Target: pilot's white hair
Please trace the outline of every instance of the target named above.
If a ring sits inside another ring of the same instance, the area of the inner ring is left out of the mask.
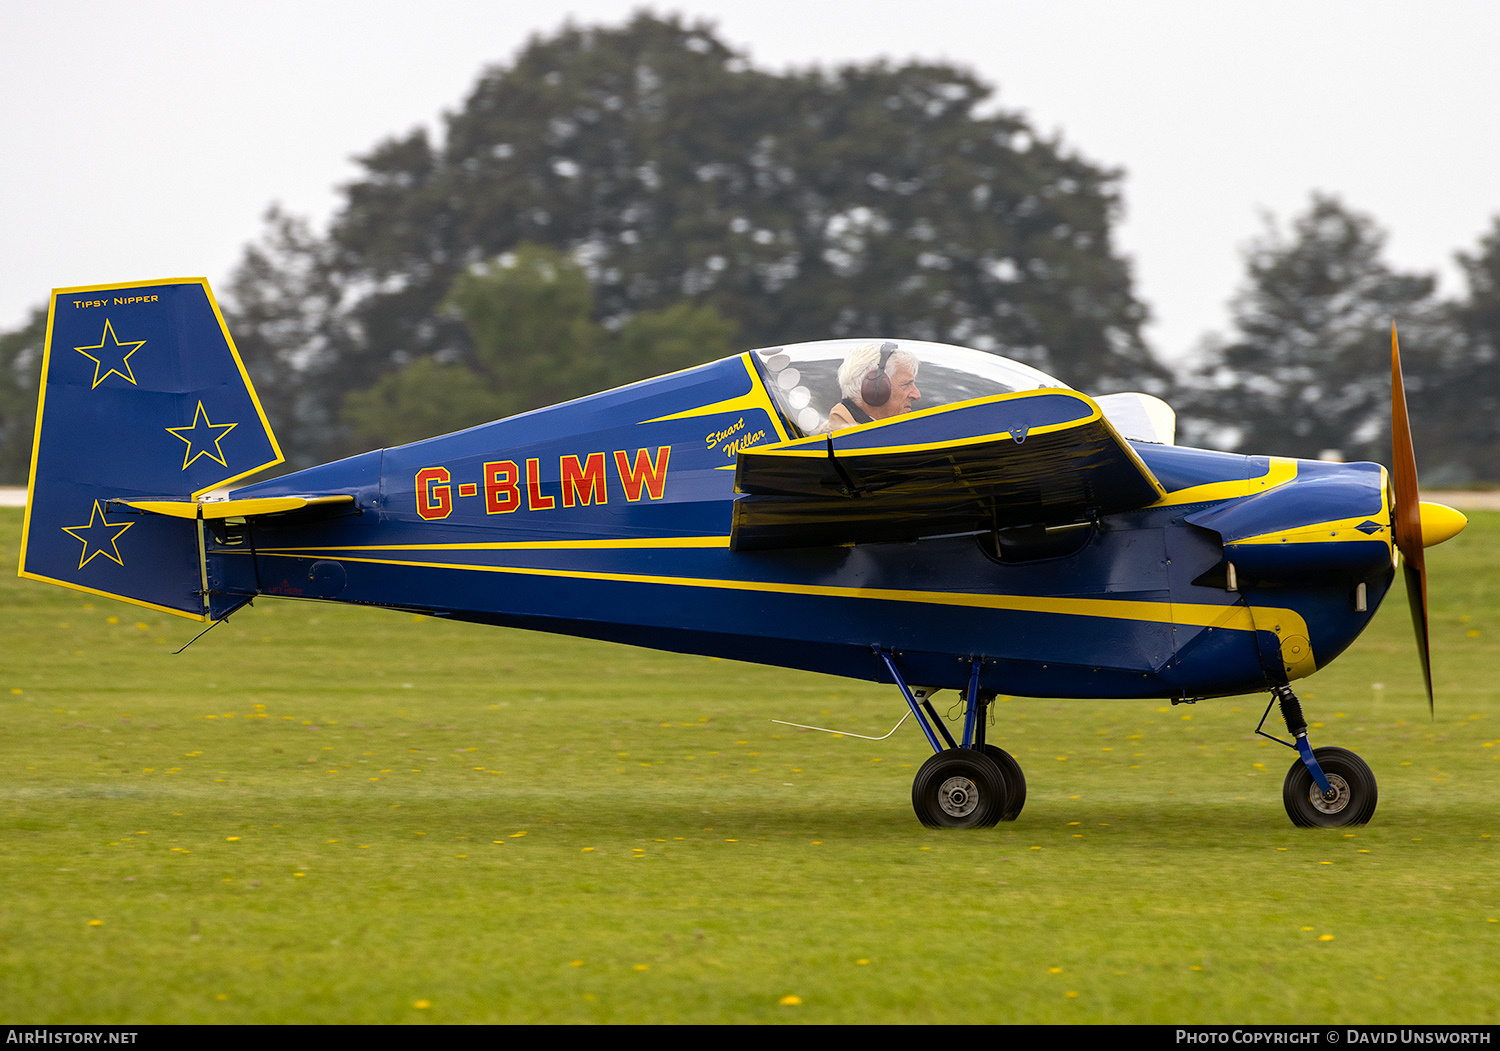
[[[872,342],[860,345],[849,352],[840,366],[837,375],[842,394],[846,397],[859,400],[865,374],[879,366],[882,342]],[[893,376],[898,366],[904,366],[910,370],[915,379],[920,363],[916,355],[909,351],[898,349],[890,353],[885,369],[886,376]]]

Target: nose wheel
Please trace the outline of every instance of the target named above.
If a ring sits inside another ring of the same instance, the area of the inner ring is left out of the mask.
[[[1255,733],[1298,751],[1300,757],[1290,768],[1284,781],[1283,800],[1288,816],[1298,827],[1337,827],[1367,824],[1373,816],[1378,800],[1378,788],[1370,767],[1355,753],[1339,747],[1311,748],[1307,738],[1307,725],[1298,699],[1290,686],[1282,685],[1272,689],[1273,697]],[[1288,731],[1293,735],[1294,742],[1285,741],[1262,730],[1271,706],[1279,702]]]
[[[1284,805],[1293,823],[1301,827],[1333,827],[1367,824],[1373,815],[1379,798],[1376,781],[1368,765],[1354,753],[1339,747],[1320,747],[1313,753],[1330,787],[1326,793],[1316,784],[1306,764],[1299,759],[1289,769],[1283,788]]]

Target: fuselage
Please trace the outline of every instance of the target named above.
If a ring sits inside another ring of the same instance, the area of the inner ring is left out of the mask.
[[[351,495],[354,504],[316,515],[217,525],[208,549],[209,588],[217,616],[258,592],[373,605],[876,680],[889,679],[878,650],[894,653],[907,680],[941,688],[965,685],[977,656],[984,688],[1038,696],[1187,698],[1252,692],[1308,674],[1340,653],[1365,626],[1393,580],[1388,501],[1381,467],[1226,454],[1136,441],[1132,446],[1167,494],[1152,506],[1073,522],[882,543],[739,551],[730,548],[738,451],[796,438],[796,426],[767,389],[763,371],[748,354],[441,437],[354,457],[234,491],[233,499],[309,493]]]

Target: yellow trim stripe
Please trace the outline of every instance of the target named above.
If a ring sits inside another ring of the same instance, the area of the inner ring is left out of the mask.
[[[1295,479],[1298,473],[1297,462],[1294,458],[1270,457],[1267,472],[1263,475],[1249,479],[1235,479],[1209,483],[1190,487],[1168,493],[1152,507],[1162,507],[1196,503],[1203,503],[1247,496],[1279,487]]]
[[[714,589],[731,591],[901,602],[1136,621],[1244,631],[1257,631],[1256,617],[1247,605],[1226,606],[1131,600],[1113,600],[900,590],[617,573],[525,567],[489,566],[356,557],[343,560],[362,563],[497,573],[515,575]],[[1280,639],[1308,636],[1305,619],[1292,609],[1266,607],[1255,610],[1260,619],[1280,620],[1272,629]],[[1310,651],[1296,666],[1287,668],[1295,679],[1315,669]]]
[[[284,462],[284,456],[236,346],[225,319],[206,278],[183,279],[181,283],[197,283],[201,284],[238,371],[245,389],[252,402],[274,455],[273,460],[239,473],[192,493],[190,498],[197,500],[209,492]]]
[[[654,423],[759,409],[767,414],[779,438],[778,444],[786,442],[789,437],[783,426],[779,412],[761,380],[747,353],[739,355],[751,387],[745,394],[641,422]]]
[[[1150,481],[1153,488],[1163,498],[1167,497],[1166,490],[1159,480],[1129,442],[1121,435],[1108,418],[1104,416],[1100,409],[1100,417],[1105,426],[1114,436],[1119,447],[1124,450],[1142,475]]]
[[[756,397],[756,391],[752,390],[745,394],[700,406],[687,410],[642,421],[645,424],[664,422],[720,414],[727,414],[762,408],[761,400]]]
[[[1129,600],[1112,600],[864,588],[740,580],[615,573],[529,567],[494,566],[369,558],[348,558],[354,562],[616,582],[649,584],[743,591],[906,602],[1157,622],[1231,628],[1235,630],[1253,630],[1253,624],[1246,607]]]
[[[18,575],[23,578],[36,580],[150,609],[195,621],[202,622],[207,619],[206,615],[191,613],[123,595],[110,592],[21,570]],[[101,286],[110,288],[121,287],[115,285]]]
[[[1356,541],[1383,541],[1389,546],[1391,539],[1388,521],[1381,521],[1379,516],[1366,515],[1301,526],[1290,530],[1278,531],[1247,537],[1233,541],[1225,546],[1238,547],[1249,545],[1268,545],[1290,543],[1300,544],[1311,543],[1332,543]],[[1382,529],[1368,534],[1355,527],[1374,520]]]
[[[1051,388],[1013,392],[921,410],[859,426],[865,433],[878,427],[907,422],[916,418],[973,406],[1046,395],[1066,395],[1084,403],[1090,410],[1090,415],[1073,420],[1029,428],[1025,437],[1061,432],[1101,421],[1139,472],[1151,485],[1159,497],[1166,498],[1166,491],[1134,449],[1122,438],[1092,399],[1075,391]],[[963,448],[1006,438],[1014,439],[1011,431],[998,431],[982,435],[922,443],[856,448],[834,448],[834,455],[841,460],[898,453]],[[827,457],[827,434],[819,434],[787,442],[744,449],[743,453],[814,459]]]
[[[35,505],[35,483],[46,391],[57,299],[58,294],[69,291],[68,289],[54,290],[50,301],[44,343],[44,354],[40,376],[31,463],[28,475],[27,501],[24,515],[18,570],[20,576],[25,577],[26,554],[32,510]]]
[[[957,449],[1003,439],[1015,440],[1010,431],[999,431],[976,436],[921,443],[857,448],[840,448],[835,444],[834,454],[841,460],[906,452],[917,452],[938,449]],[[826,459],[826,436],[818,435],[819,446],[814,448],[783,448],[772,446],[752,447],[745,449],[743,453],[815,459]],[[1032,428],[1027,431],[1027,437],[1071,429],[1095,422],[1089,418]]]
[[[1085,403],[1090,410],[1091,416],[1059,424],[1029,429],[1028,434],[1037,433],[1085,424],[1102,418],[1102,411],[1090,398],[1077,392],[1058,388],[1044,388],[1035,390],[1012,392],[927,408],[858,425],[838,433],[850,433],[856,429],[863,433],[869,433],[879,428],[952,411],[958,409],[1046,395],[1066,395]],[[825,442],[828,435],[820,433],[770,446],[754,447],[757,452],[773,450],[779,453],[792,451],[803,447],[816,446],[815,455],[826,455]],[[836,448],[836,455],[849,455],[862,450],[840,450]],[[918,446],[893,446],[888,449],[913,448]],[[987,440],[988,436],[984,436],[974,440]]]
[[[201,277],[178,277],[159,279],[104,283],[81,286],[56,287],[52,291],[53,296],[68,294],[116,290],[156,286],[206,283],[208,279]]]
[[[263,554],[278,553],[343,551],[496,550],[606,550],[629,549],[728,549],[731,539],[727,536],[706,536],[700,537],[631,539],[462,543],[438,544],[344,545],[319,547],[257,548],[258,552]],[[423,562],[415,562],[411,565],[429,565]]]

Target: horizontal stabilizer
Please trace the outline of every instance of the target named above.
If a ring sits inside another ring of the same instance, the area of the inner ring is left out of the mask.
[[[288,496],[253,499],[209,501],[159,501],[119,500],[111,502],[150,513],[192,520],[217,520],[292,513],[311,508],[321,508],[341,504],[353,504],[354,498],[351,494],[327,496]]]
[[[1088,397],[1073,391],[1046,389],[990,397],[888,419],[842,432],[743,450],[737,459],[736,484],[742,495],[735,503],[732,544],[736,550],[894,541],[1031,524],[1061,524],[1147,506],[1164,495],[1161,485]]]

